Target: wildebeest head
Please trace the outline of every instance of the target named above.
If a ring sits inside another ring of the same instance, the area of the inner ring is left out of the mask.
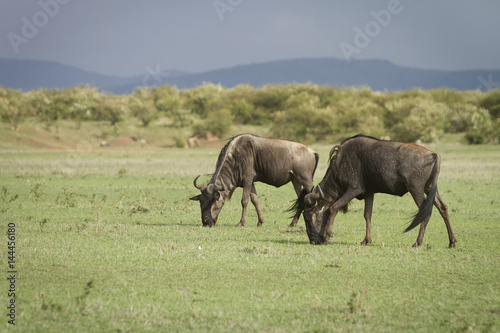
[[[225,190],[223,181],[222,183],[222,188],[217,188],[217,186],[213,183],[198,185],[197,181],[200,176],[195,178],[193,183],[195,187],[201,191],[201,194],[190,198],[192,200],[201,202],[200,203],[202,218],[202,223],[204,227],[211,227],[216,224],[219,213],[223,206],[225,201],[225,196],[224,194]]]
[[[332,213],[330,209],[331,205],[326,200],[319,184],[313,191],[305,196],[304,201],[305,205],[303,215],[305,221],[307,233],[311,244],[324,244],[329,242],[331,235],[327,229],[327,225]]]

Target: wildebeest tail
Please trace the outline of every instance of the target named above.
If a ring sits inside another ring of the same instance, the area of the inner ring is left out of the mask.
[[[437,155],[435,155],[434,164],[431,175],[432,179],[432,184],[431,188],[428,193],[426,198],[420,207],[418,212],[414,216],[410,224],[403,232],[407,232],[411,230],[420,224],[428,218],[429,218],[432,213],[435,198],[437,191],[437,187],[438,165],[439,163]]]
[[[313,178],[318,165],[319,159],[319,155],[318,153],[314,153],[315,155],[315,165],[312,175],[313,177],[311,178]]]
[[[304,188],[301,193],[299,197],[297,199],[287,211],[288,212],[293,212],[294,214],[292,217],[294,216],[297,211],[303,211],[305,206],[305,197],[308,193]]]
[[[305,204],[304,199],[305,201],[305,197],[309,192],[305,190],[307,189],[303,189],[300,195],[297,199],[287,211],[288,212],[294,212],[294,216],[297,211],[301,211],[300,212],[304,210]],[[315,165],[312,173],[312,177],[310,178],[313,178],[318,165],[319,159],[319,154],[315,153],[314,152],[315,158]],[[314,187],[310,190],[312,191]]]

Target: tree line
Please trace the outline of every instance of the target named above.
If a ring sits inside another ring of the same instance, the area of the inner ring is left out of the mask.
[[[375,136],[389,136],[393,139],[409,142],[420,140],[424,142],[436,142],[446,133],[463,133],[466,141],[472,143],[500,142],[500,90],[482,91],[457,91],[444,88],[432,90],[413,89],[395,92],[378,92],[366,87],[355,88],[324,86],[310,84],[266,85],[261,88],[244,85],[228,88],[213,84],[205,84],[194,88],[181,90],[171,86],[143,87],[128,95],[116,95],[99,91],[94,87],[86,85],[64,89],[40,89],[27,92],[0,87],[0,113],[2,121],[16,128],[29,117],[49,126],[56,126],[59,120],[71,120],[79,124],[86,121],[106,121],[111,127],[135,117],[144,128],[152,125],[160,116],[169,118],[172,126],[179,128],[191,127],[193,133],[202,136],[211,131],[220,137],[226,135],[233,124],[266,126],[273,137],[309,143],[329,140],[335,135],[350,134],[359,132]]]

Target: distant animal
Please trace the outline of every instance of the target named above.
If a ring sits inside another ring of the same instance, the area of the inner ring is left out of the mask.
[[[334,219],[339,210],[346,212],[350,201],[355,198],[365,201],[364,216],[366,223],[366,235],[361,244],[365,245],[371,242],[371,218],[375,192],[401,196],[409,192],[420,209],[404,232],[408,232],[420,224],[420,229],[416,242],[412,245],[416,247],[422,244],[425,231],[432,212],[433,204],[438,209],[445,223],[449,238],[449,248],[455,248],[456,241],[450,224],[447,207],[439,196],[437,185],[438,176],[440,171],[440,156],[433,152],[419,145],[392,141],[383,141],[360,134],[343,141],[340,145],[333,148],[330,153],[329,166],[323,179],[312,191],[304,197],[304,209],[303,214],[309,239],[311,244],[321,244],[328,243],[332,234]]]
[[[256,209],[258,217],[258,228],[265,222],[259,206],[254,182],[260,182],[279,187],[291,181],[297,195],[302,198],[313,189],[313,178],[317,165],[319,157],[311,148],[299,143],[282,140],[268,139],[249,134],[242,134],[231,138],[220,153],[216,165],[216,170],[208,184],[198,185],[197,181],[200,176],[195,177],[193,184],[202,193],[189,199],[200,202],[202,221],[203,226],[211,227],[215,225],[226,199],[230,198],[237,187],[243,187],[243,193],[241,202],[242,208],[242,214],[241,219],[237,226],[245,226],[247,206],[250,199]],[[302,212],[302,208],[298,208],[290,226],[295,226]]]

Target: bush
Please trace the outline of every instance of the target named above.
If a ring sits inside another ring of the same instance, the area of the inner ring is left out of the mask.
[[[129,105],[130,110],[133,116],[138,118],[142,123],[144,127],[148,126],[150,122],[156,120],[159,116],[158,111],[154,103],[151,92],[145,88],[140,88],[130,96]]]
[[[272,115],[273,113],[284,109],[284,104],[290,96],[290,94],[286,86],[266,85],[257,91],[253,99],[253,104],[255,109],[261,110],[268,115]]]
[[[472,138],[476,138],[480,136],[483,137],[482,143],[487,140],[484,138],[490,138],[493,142],[495,139],[495,123],[490,114],[488,110],[481,108],[477,108],[471,116],[470,121],[471,125],[469,130],[467,136]],[[468,141],[466,137],[467,142]]]
[[[266,121],[266,114],[260,110],[253,109],[253,105],[249,104],[245,99],[237,99],[231,103],[230,108],[232,114],[233,114],[235,121],[240,124],[244,124],[263,125]]]
[[[219,109],[213,111],[209,113],[204,121],[194,126],[194,130],[196,135],[201,136],[206,136],[207,132],[212,132],[220,138],[225,136],[228,133],[233,121],[233,117],[230,110],[226,109]]]
[[[174,87],[170,86],[166,86],[162,85],[164,86],[156,87],[152,88],[151,97],[156,107],[159,112],[163,112],[168,115],[172,113],[177,111],[181,106],[180,93],[178,89]]]
[[[353,96],[344,99],[338,104],[337,127],[338,131],[346,133],[358,132],[378,137],[379,136],[387,135],[383,121],[384,108],[375,103],[369,98],[353,95]]]
[[[269,84],[259,89],[244,84],[227,90],[220,85],[208,84],[191,89],[181,90],[171,86],[141,88],[132,94],[121,96],[103,93],[90,86],[81,86],[64,89],[42,89],[24,93],[10,89],[0,88],[0,115],[4,121],[15,127],[27,117],[34,116],[49,127],[57,124],[59,119],[70,119],[76,121],[78,125],[87,120],[108,121],[114,125],[131,116],[139,118],[143,126],[147,126],[161,115],[169,117],[175,128],[189,127],[195,122],[194,130],[202,133],[213,132],[220,136],[225,136],[233,122],[244,125],[268,126],[273,136],[297,141],[316,142],[360,132],[374,136],[389,136],[404,141],[436,141],[445,133],[467,133],[468,142],[497,142],[500,138],[500,89],[484,92],[478,91],[459,91],[447,89],[429,90],[414,89],[398,92],[373,92],[369,87],[353,88],[339,88],[309,84],[277,85]]]
[[[222,105],[219,105],[226,93],[226,90],[220,85],[209,84],[205,84],[205,85],[190,89],[184,93],[184,107],[189,110],[193,113],[198,115],[203,118],[206,118],[210,112],[216,107],[220,107]]]
[[[128,98],[124,99],[124,98],[120,96],[110,95],[102,95],[98,101],[95,109],[94,120],[100,120],[109,121],[112,126],[114,126],[123,120],[127,116],[129,112],[128,103]]]
[[[315,96],[311,96],[306,92],[301,92],[288,98],[284,105],[286,109],[274,113],[272,117],[271,130],[272,135],[278,138],[309,143],[323,140],[334,133],[332,127],[335,123],[331,108],[318,109],[319,103],[319,98]]]
[[[24,104],[24,96],[21,91],[10,89],[2,89],[0,92],[0,115],[3,121],[9,122],[14,129],[17,129],[19,124],[22,122],[27,114],[26,108]]]
[[[391,129],[391,136],[395,139],[407,142],[413,142],[420,140],[427,142],[436,142],[444,133],[445,123],[450,110],[445,103],[437,103],[423,99],[417,99],[408,104],[405,100],[402,104],[403,108],[397,110],[397,104],[388,106],[389,111],[398,115],[395,117],[400,119]]]
[[[480,106],[488,110],[491,116],[495,118],[499,118],[500,116],[500,89],[495,89],[497,90],[488,91],[485,95],[484,99],[481,101]]]
[[[468,144],[482,144],[486,141],[485,140],[484,136],[476,133],[467,133],[464,138]]]

